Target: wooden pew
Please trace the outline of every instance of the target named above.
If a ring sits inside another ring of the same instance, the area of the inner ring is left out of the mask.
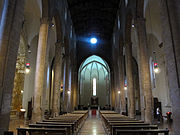
[[[61,115],[54,118],[51,118],[47,120],[45,119],[39,122],[36,122],[36,124],[29,124],[29,128],[17,128],[19,134],[21,135],[27,132],[40,135],[45,133],[50,134],[50,133],[54,135],[55,134],[59,134],[61,135],[61,132],[63,132],[62,134],[64,135],[69,134],[67,135],[76,134],[82,125],[82,124],[88,116],[89,111],[74,111],[74,112],[66,114]],[[65,129],[66,131],[66,132],[64,131]],[[60,130],[57,130],[58,129]]]
[[[74,133],[72,129],[72,126],[70,125],[55,125],[41,124],[29,124],[29,127],[34,128],[66,128],[67,130],[67,134],[70,135]]]
[[[140,130],[145,129],[158,129],[158,126],[156,125],[120,125],[122,126],[118,125],[113,125],[111,128],[110,134],[111,132],[112,135],[116,134],[116,131],[123,130],[139,130],[142,129]]]
[[[52,118],[47,120],[43,120],[44,123],[43,124],[55,124],[62,123],[60,124],[65,123],[71,123],[73,131],[73,133],[78,132],[78,131],[82,126],[84,122],[88,116],[88,113],[90,112],[86,111],[74,111],[74,112],[58,116],[59,117]],[[40,123],[42,124],[42,122]]]
[[[71,112],[71,114],[88,114],[89,111],[88,110],[84,111],[80,110],[75,111]]]
[[[75,123],[75,127],[81,128],[84,122],[88,116],[88,111],[74,111],[74,112],[63,115],[57,116],[59,117],[52,118],[48,120],[42,120],[45,122],[60,122],[58,121],[65,122],[73,122]]]
[[[61,126],[66,125],[72,126],[71,127],[71,132],[73,133],[77,132],[77,127],[75,127],[75,123],[73,122],[68,122],[70,123],[66,122],[36,122],[36,124],[47,125],[63,125]]]
[[[122,126],[126,127],[130,126],[129,127],[131,126],[135,128],[140,128],[137,126],[140,126],[146,128],[150,128],[149,124],[150,125],[151,124],[145,123],[108,123],[108,126],[107,127],[112,134],[115,132],[113,131],[119,127],[124,127]]]
[[[109,123],[110,126],[116,125],[123,126],[129,126],[134,125],[132,126],[137,125],[151,125],[148,123]]]
[[[136,120],[128,117],[126,116],[124,116],[120,114],[109,114],[105,113],[104,115],[101,111],[101,118],[103,122],[103,124],[106,130],[107,128],[109,132],[112,131],[112,127],[113,125],[117,125],[122,126],[120,125],[125,125],[129,124],[127,125],[133,125],[131,124],[136,125],[148,125],[148,124],[143,122],[143,121]]]
[[[124,121],[120,120],[108,120],[109,123],[144,123],[144,121],[132,121],[128,120]]]
[[[84,120],[85,119],[83,114],[75,114],[71,115],[73,114],[69,114],[67,115],[61,116],[51,119],[47,120],[43,120],[43,122],[59,123],[73,123],[73,125],[72,125],[75,130],[78,131],[79,128],[80,130],[80,126],[81,127]]]
[[[100,114],[100,116],[103,122],[103,124],[105,128],[107,133],[110,134],[114,135],[118,134],[123,135],[133,135],[131,134],[140,135],[148,135],[146,134],[150,133],[154,135],[158,135],[158,133],[164,133],[166,135],[170,131],[166,130],[159,130],[157,125],[151,125],[147,123],[144,123],[144,121],[133,119],[129,117],[119,114],[111,112],[101,111]],[[129,131],[131,132],[128,132]],[[136,132],[133,132],[134,131]],[[138,132],[139,131],[141,132]]]
[[[108,110],[104,111],[100,110],[100,112],[99,110],[100,114],[119,114],[117,112],[111,111],[106,111]]]
[[[41,135],[46,135],[44,134],[49,135],[68,135],[67,128],[33,128],[27,127],[25,128],[17,128],[17,131],[18,135],[27,135],[27,131],[28,133],[28,135],[38,135],[36,134]]]
[[[113,135],[158,135],[159,133],[163,133],[165,135],[169,135],[169,130],[167,129],[144,129],[142,130],[116,130],[116,133]]]

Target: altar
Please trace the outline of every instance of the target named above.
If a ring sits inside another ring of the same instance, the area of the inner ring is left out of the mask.
[[[96,96],[92,96],[91,99],[91,106],[98,106],[99,105],[98,101],[98,97]]]

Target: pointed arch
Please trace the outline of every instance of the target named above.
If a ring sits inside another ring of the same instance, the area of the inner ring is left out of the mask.
[[[106,105],[110,105],[110,69],[106,61],[100,57],[96,55],[92,55],[82,62],[82,63],[79,68],[79,72],[78,76],[79,82],[79,103],[82,105],[87,106],[89,103],[91,106],[91,98],[95,96],[98,98],[99,105],[103,107]],[[93,81],[96,80],[96,83]],[[95,85],[97,86],[94,86]],[[97,89],[94,89],[95,88]],[[97,94],[94,94],[95,93]],[[85,97],[87,98],[84,98]]]

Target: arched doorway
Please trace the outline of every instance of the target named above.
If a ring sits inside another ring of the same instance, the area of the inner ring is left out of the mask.
[[[91,55],[93,56],[88,57],[81,65],[79,69],[79,73],[78,77],[79,83],[79,104],[84,106],[85,107],[90,106],[88,105],[95,106],[93,105],[99,106],[102,108],[104,108],[109,107],[110,103],[110,70],[108,65],[106,61],[105,61],[100,57],[95,55]],[[93,102],[93,99],[95,99],[95,102]]]

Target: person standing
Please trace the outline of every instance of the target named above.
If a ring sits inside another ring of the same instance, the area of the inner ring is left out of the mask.
[[[160,122],[161,114],[160,108],[158,106],[156,110],[156,114],[157,116],[158,122]]]

